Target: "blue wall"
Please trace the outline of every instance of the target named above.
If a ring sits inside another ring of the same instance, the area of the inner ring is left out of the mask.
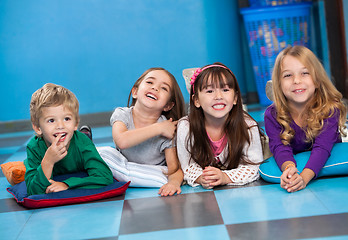
[[[244,94],[247,86],[253,90],[253,83],[245,84],[245,76],[243,66],[243,48],[240,35],[240,19],[237,1],[225,0],[214,1],[206,0],[153,0],[149,1],[139,0],[36,0],[32,1],[22,0],[1,0],[0,5],[0,73],[1,84],[0,91],[0,121],[7,121],[29,119],[29,104],[32,93],[46,82],[51,82],[65,86],[74,92],[80,101],[80,114],[111,111],[117,106],[125,106],[130,89],[138,77],[148,68],[158,66],[168,69],[177,79],[187,101],[188,97],[181,73],[184,68],[200,66],[217,61],[221,61],[231,68],[239,80]]]

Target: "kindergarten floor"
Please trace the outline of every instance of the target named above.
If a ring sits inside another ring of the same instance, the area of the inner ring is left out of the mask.
[[[222,187],[211,190],[205,190],[200,187],[194,188],[187,186],[183,186],[181,195],[170,197],[159,197],[157,193],[158,189],[140,188],[129,188],[124,195],[102,201],[65,206],[31,210],[18,205],[12,197],[5,189],[10,186],[1,171],[0,176],[0,239],[100,239],[167,239],[286,239],[348,239],[348,177],[335,177],[324,179],[319,179],[309,184],[305,190],[289,194],[280,188],[278,184],[268,184],[261,180],[242,187]],[[25,145],[33,135],[33,131],[0,134],[0,163],[12,161],[21,161],[26,158]],[[93,129],[93,136],[96,146],[102,146],[113,145],[111,135],[111,127],[106,126]],[[263,126],[263,116],[264,108],[257,105],[252,105],[247,108],[254,118]]]

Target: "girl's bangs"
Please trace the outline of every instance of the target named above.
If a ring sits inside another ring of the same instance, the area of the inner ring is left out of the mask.
[[[224,75],[222,71],[215,72],[217,71],[213,71],[203,76],[202,77],[201,85],[199,88],[200,90],[205,89],[209,87],[216,88],[224,88],[227,84],[229,88],[233,89],[235,88],[235,84],[234,79],[230,73]]]

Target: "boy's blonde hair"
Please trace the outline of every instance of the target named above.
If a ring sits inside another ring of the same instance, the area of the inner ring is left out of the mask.
[[[313,80],[316,89],[313,97],[307,104],[305,112],[307,122],[306,135],[307,141],[311,142],[318,136],[322,129],[324,124],[324,120],[332,116],[337,110],[339,113],[339,120],[338,124],[340,133],[346,136],[345,126],[347,109],[342,100],[342,95],[335,87],[327,75],[325,70],[320,61],[311,50],[303,46],[293,46],[285,49],[278,55],[276,59],[272,76],[273,86],[274,101],[277,112],[277,121],[283,126],[283,131],[280,136],[284,145],[288,145],[294,136],[294,131],[290,126],[291,119],[289,106],[286,98],[281,89],[281,80],[282,66],[285,56],[293,56],[303,64],[308,70]]]
[[[33,93],[30,104],[30,112],[31,120],[32,124],[39,127],[39,120],[42,114],[42,108],[47,107],[53,107],[57,106],[62,105],[70,110],[73,114],[76,120],[77,125],[79,122],[79,103],[75,95],[69,90],[59,85],[58,85],[52,83],[48,83]]]

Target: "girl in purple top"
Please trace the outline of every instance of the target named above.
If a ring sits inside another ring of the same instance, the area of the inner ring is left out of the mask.
[[[341,133],[345,135],[346,108],[342,101],[342,95],[333,85],[327,75],[322,65],[315,55],[308,48],[301,46],[295,46],[284,49],[277,57],[272,75],[274,104],[269,107],[265,113],[265,126],[266,132],[269,138],[269,146],[279,167],[282,172],[280,186],[290,192],[294,192],[305,188],[308,183],[317,176],[329,157],[334,144],[342,141],[341,138]],[[311,151],[310,157],[302,172],[298,171],[294,157],[294,154],[306,151]]]

